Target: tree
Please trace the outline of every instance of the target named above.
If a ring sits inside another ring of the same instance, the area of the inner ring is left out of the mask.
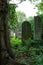
[[[36,6],[34,7],[38,9],[38,10],[37,14],[40,15],[38,14],[43,14],[43,0],[28,0]]]
[[[10,29],[15,30],[16,27],[18,26],[18,24],[20,25],[21,22],[23,22],[24,20],[26,20],[26,15],[23,12],[20,12],[21,11],[17,12],[15,11],[15,9],[17,5],[16,4],[11,4],[9,5],[9,13],[8,13],[8,24]],[[42,14],[43,13],[43,0],[41,0],[41,1],[40,0],[28,0],[35,5],[35,7],[37,7],[38,10],[37,14],[39,15],[41,13]],[[20,1],[23,2],[24,0]],[[18,19],[18,22],[17,22],[17,19]],[[17,23],[20,22],[20,23]],[[40,1],[40,2],[39,1]]]
[[[18,25],[20,26],[21,23],[26,19],[26,15],[22,12],[18,11],[16,12],[15,10],[17,6],[16,4],[9,4],[8,16],[7,17],[8,25],[9,29],[13,30],[13,32]],[[19,22],[19,23],[18,24],[18,22]]]
[[[30,22],[32,31],[34,31],[34,17],[29,17],[26,19]]]
[[[18,11],[15,13],[17,14],[18,22],[23,22],[26,18],[26,16],[24,12]]]
[[[38,12],[42,14],[43,14],[43,2],[41,2],[37,5],[35,6],[38,7]]]
[[[16,13],[18,22],[18,26],[20,26],[25,19],[26,21],[26,16],[24,12],[18,11]]]
[[[14,30],[15,30],[16,26],[17,28],[17,22],[18,24],[17,19],[15,8],[15,5],[13,4],[9,4],[8,17],[7,15],[8,25],[9,29]]]
[[[34,7],[38,9],[37,15],[38,14],[39,16],[40,13],[43,14],[43,0],[28,0],[29,1],[36,6]],[[18,0],[21,2],[26,1],[26,0]]]

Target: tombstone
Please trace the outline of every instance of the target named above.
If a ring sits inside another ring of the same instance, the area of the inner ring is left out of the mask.
[[[31,25],[28,21],[24,21],[22,25],[22,41],[26,40],[30,38],[31,38]]]
[[[34,39],[37,40],[41,40],[42,30],[42,25],[41,18],[38,16],[34,16],[34,22],[35,20],[34,25]]]

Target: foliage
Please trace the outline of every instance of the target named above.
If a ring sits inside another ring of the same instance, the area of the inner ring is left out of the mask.
[[[21,40],[17,38],[13,37],[11,38],[10,39],[10,44],[12,48],[19,47],[17,46],[21,45]]]
[[[34,17],[31,17],[27,18],[27,19],[31,25],[32,37],[33,38],[34,26]]]
[[[26,18],[26,17],[25,13],[18,11],[16,13],[15,8],[17,7],[13,4],[9,4],[8,17],[7,15],[8,26],[10,29],[14,31],[16,27],[21,25],[22,23]]]
[[[37,15],[38,14],[42,13],[43,15],[43,0],[28,0],[36,6],[34,7],[38,9]]]
[[[23,51],[22,55],[23,57],[22,58],[26,60],[22,62],[24,62],[24,64],[26,63],[26,65],[28,65],[28,62],[29,62],[30,65],[43,65],[43,40],[31,40],[31,39],[25,40],[25,45],[23,46],[22,43],[20,39],[16,38],[13,37],[10,39],[11,46],[14,50],[13,52],[15,54],[15,57],[16,57],[16,61],[18,61],[19,62],[20,61],[21,62],[22,60],[20,58],[21,58],[21,55],[18,55],[22,53],[19,53],[19,51]],[[25,59],[26,56],[26,59]],[[28,52],[28,51],[30,51]],[[18,61],[18,60],[20,60]],[[25,62],[26,61],[26,62]],[[28,62],[27,61],[28,61]]]
[[[42,25],[43,23],[43,14],[38,15],[41,17]]]
[[[43,40],[34,40],[28,39],[24,41],[24,46],[23,43],[20,39],[12,37],[10,40],[11,47],[17,50],[23,50],[21,51],[25,50],[23,51],[28,50],[33,47],[34,48],[39,49],[43,49]]]
[[[42,36],[41,36],[43,40],[43,14],[42,14],[40,15],[39,15],[41,19],[42,25]]]
[[[40,49],[43,49],[43,44],[43,40],[34,40],[28,39],[24,41],[24,46],[27,46],[28,51],[31,47],[35,48]],[[22,42],[22,44],[23,44],[23,43]],[[42,47],[42,48],[41,48],[41,47]]]
[[[31,42],[31,46],[36,48],[40,48],[40,46],[43,46],[43,40],[35,40]]]
[[[7,17],[8,25],[11,30],[15,30],[16,26],[17,28],[17,22],[18,24],[17,19],[15,8],[15,5],[13,4],[9,4],[8,16]]]
[[[34,7],[38,9],[37,15],[38,14],[40,14],[40,12],[43,13],[43,0],[29,0],[29,1],[36,6]],[[27,0],[20,0],[22,2]]]
[[[22,21],[26,20],[26,16],[24,12],[18,11],[16,12],[17,16],[18,22],[24,22]]]
[[[18,51],[26,51],[27,49],[27,47],[26,46],[22,46],[22,45],[18,47]]]
[[[38,53],[40,54],[36,54],[35,51],[31,51],[29,52],[30,58],[30,64],[35,65],[43,65],[43,54],[40,50]]]
[[[38,11],[39,13],[37,14],[42,13],[43,15],[43,2],[41,2],[37,5],[35,6],[38,7]]]
[[[11,39],[10,37],[10,42],[11,48],[13,48],[20,51],[23,50],[21,51],[26,50],[27,50],[27,47],[26,46],[22,46],[22,41],[20,39],[12,37]]]

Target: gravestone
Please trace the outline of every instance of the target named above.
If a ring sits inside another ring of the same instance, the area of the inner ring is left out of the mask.
[[[31,25],[28,21],[24,21],[22,25],[22,41],[26,40],[30,38],[31,38]]]
[[[42,25],[41,18],[38,16],[34,16],[34,39],[37,40],[41,40],[42,30]]]

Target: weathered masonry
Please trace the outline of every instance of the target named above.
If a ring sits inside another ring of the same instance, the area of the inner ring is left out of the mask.
[[[31,25],[28,21],[24,21],[22,24],[22,41],[26,40],[30,38],[31,38]]]
[[[41,35],[42,37],[42,24],[40,16],[35,16],[34,19],[34,39],[37,40],[41,40],[42,39]]]

